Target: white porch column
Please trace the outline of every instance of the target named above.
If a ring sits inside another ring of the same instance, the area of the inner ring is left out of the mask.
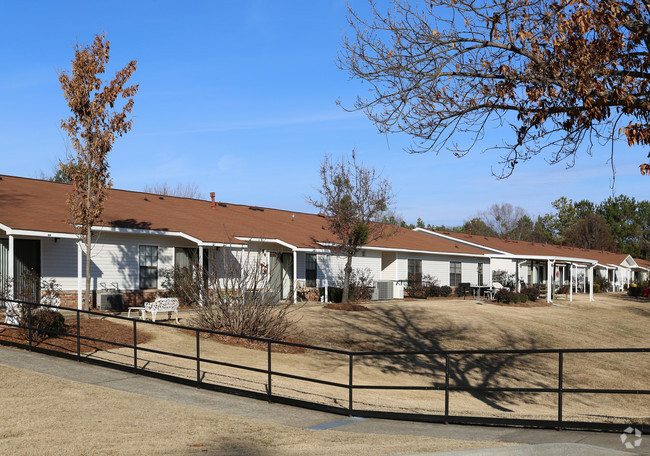
[[[521,290],[520,289],[520,264],[518,260],[516,260],[516,268],[515,275],[516,275],[515,279],[516,281],[515,290],[518,294]]]
[[[592,264],[588,269],[589,281],[589,298],[590,302],[594,302],[593,291],[593,290],[594,268]]]
[[[9,294],[9,298],[14,299],[14,291],[15,279],[14,275],[15,273],[14,266],[15,260],[14,239],[14,235],[8,235],[8,276],[11,280]]]
[[[570,289],[569,296],[569,301],[572,302],[573,292],[573,263],[570,263],[569,266],[569,284],[570,286],[569,291]]]
[[[588,267],[585,266],[583,276],[583,292],[585,293],[587,292],[587,288],[586,285],[587,281]]]
[[[199,293],[200,299],[199,305],[202,306],[203,300],[204,273],[203,268],[203,264],[204,264],[203,260],[204,254],[203,246],[199,246],[198,249],[198,258],[199,264],[198,266],[200,285]]]
[[[297,303],[297,251],[293,250],[293,303]]]
[[[551,266],[551,260],[547,260],[546,263],[546,302],[550,303],[551,301],[551,290],[552,286],[551,281],[553,278],[553,269]]]
[[[488,282],[487,284],[491,290],[493,281],[492,276],[492,259],[490,256],[488,266]]]
[[[77,290],[77,305],[79,310],[83,309],[82,291],[83,285],[83,277],[82,279],[83,271],[83,263],[82,258],[83,254],[81,241],[77,241],[77,273],[78,277]]]

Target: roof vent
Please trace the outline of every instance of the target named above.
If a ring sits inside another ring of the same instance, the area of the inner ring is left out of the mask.
[[[259,211],[263,212],[264,210],[265,209],[260,207],[254,206],[249,206],[249,209],[255,211]]]
[[[295,213],[292,213],[292,222],[295,221]]]
[[[211,200],[211,208],[212,210],[216,210],[215,196],[215,192],[211,192],[210,194]]]
[[[326,216],[324,213],[320,212],[317,214],[320,218],[321,217],[325,218]]]
[[[472,227],[468,228],[468,233],[470,238],[472,236],[472,232],[471,228]]]
[[[224,202],[220,202],[219,201],[218,206],[223,207],[227,207],[227,204],[223,203]]]
[[[147,197],[144,197],[145,202],[146,201],[149,201]]]
[[[164,197],[162,196],[157,197],[161,200],[164,200]]]

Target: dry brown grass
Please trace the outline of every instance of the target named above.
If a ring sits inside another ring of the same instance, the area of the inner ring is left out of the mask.
[[[426,350],[457,349],[649,347],[650,304],[618,294],[601,294],[591,304],[585,295],[577,295],[574,302],[558,301],[563,307],[514,308],[477,303],[473,300],[425,300],[368,303],[368,312],[344,312],[327,309],[316,303],[302,307],[295,315],[302,340],[313,345],[354,350]],[[451,360],[451,385],[522,387],[557,387],[557,355],[454,356]],[[602,388],[647,389],[650,354],[566,354],[564,361],[564,388]],[[355,357],[354,384],[430,386],[444,384],[444,358],[437,356]],[[511,393],[477,394],[451,393],[451,414],[527,418],[556,419],[556,394],[523,395]],[[649,422],[650,396],[578,395],[565,394],[564,399],[564,419],[582,421]],[[273,371],[348,384],[348,360],[346,356],[308,350],[299,354],[272,353]],[[356,390],[354,394],[355,408],[441,414],[444,409],[444,394],[439,391],[390,391]],[[347,390],[273,376],[274,394],[347,408]],[[201,340],[201,358],[267,369],[267,354],[263,351],[225,344],[211,338]],[[203,381],[265,393],[266,375],[201,362]],[[196,354],[195,338],[181,329],[143,326],[152,339],[141,346],[192,356]],[[196,379],[196,362],[139,351],[140,368]],[[86,355],[131,365],[132,349],[115,349]]]
[[[313,345],[356,350],[429,350],[454,349],[648,347],[649,307],[647,303],[630,300],[619,294],[596,295],[596,302],[590,303],[585,295],[576,296],[574,302],[558,301],[563,307],[514,308],[477,303],[473,300],[445,300],[369,303],[367,312],[344,312],[327,309],[316,303],[302,307],[295,315],[302,340]],[[498,356],[452,356],[451,385],[522,387],[557,387],[557,355],[502,355]],[[564,388],[609,388],[646,389],[650,360],[649,354],[566,354],[564,362]],[[444,383],[444,359],[439,356],[355,357],[354,384],[406,385],[427,386]],[[534,394],[496,393],[487,395],[451,393],[451,414],[556,419],[556,394]],[[568,395],[564,397],[564,420],[592,421],[648,421],[650,398],[645,396]],[[444,409],[444,394],[438,391],[389,391],[358,390],[354,392],[355,408],[441,414]],[[348,357],[309,350],[300,354],[273,354],[273,370],[346,384],[348,380]],[[347,407],[347,390],[277,377],[273,379],[275,394],[333,405]],[[267,365],[266,353],[241,347],[229,346],[208,339],[201,341],[201,357],[208,359],[265,369]],[[204,381],[265,393],[266,375],[217,366],[204,362],[202,368]],[[194,338],[170,328],[150,328],[152,340],[143,346],[194,356],[196,351]],[[141,366],[164,373],[195,378],[195,363],[165,356],[140,352]],[[92,355],[129,364],[131,352],[126,348]]]
[[[497,442],[462,441],[409,436],[369,435],[335,431],[315,431],[300,429],[168,402],[139,395],[76,382],[0,365],[0,383],[4,386],[0,399],[0,455],[173,455],[196,454],[221,455],[377,455],[485,447],[506,445]]]

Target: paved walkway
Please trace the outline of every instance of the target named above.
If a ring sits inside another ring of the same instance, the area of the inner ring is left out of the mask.
[[[629,454],[650,455],[650,436],[644,437],[641,446],[633,451],[626,451],[619,434],[599,432],[563,431],[494,427],[449,425],[375,419],[347,418],[338,415],[275,404],[248,398],[208,391],[120,371],[41,354],[0,346],[0,364],[50,375],[66,379],[144,395],[173,402],[194,406],[234,415],[253,418],[299,428],[320,430],[335,429],[339,431],[380,434],[425,436],[439,438],[508,442],[533,445],[540,444],[580,444],[585,446],[543,445],[536,447],[519,447],[516,453],[506,452],[501,448],[494,452],[489,450],[439,453],[452,455],[501,454],[535,455],[594,454]]]

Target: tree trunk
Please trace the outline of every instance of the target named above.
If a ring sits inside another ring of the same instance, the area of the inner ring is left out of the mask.
[[[348,253],[346,263],[344,270],[344,283],[342,295],[342,303],[346,305],[349,301],[349,292],[350,278],[352,270],[352,266],[351,266],[353,254]]]

